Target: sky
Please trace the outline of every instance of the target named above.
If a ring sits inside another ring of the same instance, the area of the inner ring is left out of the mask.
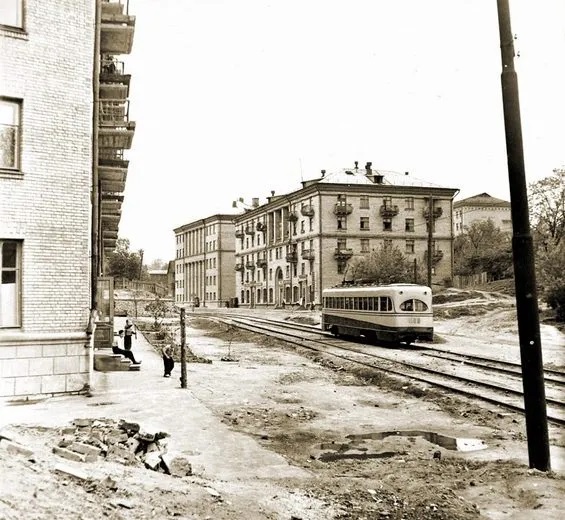
[[[500,79],[501,63],[496,0],[129,0],[129,11],[137,17],[132,54],[122,57],[131,76],[130,117],[136,124],[120,224],[120,237],[129,239],[131,250],[143,249],[145,262],[175,258],[174,228],[217,213],[233,213],[232,202],[241,197],[248,205],[255,196],[263,202],[272,191],[278,194],[299,190],[301,181],[318,177],[321,169],[331,172],[371,161],[374,169],[407,172],[416,179],[459,190],[458,199],[484,192],[509,201],[509,187]],[[565,0],[509,0],[519,86],[526,177],[528,184],[551,174],[553,169],[565,165]]]

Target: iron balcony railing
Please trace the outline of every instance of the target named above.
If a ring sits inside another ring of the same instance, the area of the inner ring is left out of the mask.
[[[381,216],[384,217],[392,217],[396,216],[399,212],[399,207],[396,205],[381,205],[379,211]]]
[[[304,260],[314,260],[314,251],[310,249],[303,249],[301,253],[301,258]]]
[[[129,122],[129,100],[111,99],[99,100],[99,124],[106,126],[122,126]]]
[[[305,205],[301,206],[301,213],[303,216],[312,217],[314,214],[314,207],[311,205]]]
[[[112,59],[101,59],[101,70],[100,68],[101,74],[124,75],[124,62],[119,61]]]
[[[296,251],[291,251],[286,254],[286,262],[291,263],[297,263],[298,261],[298,255]]]
[[[334,257],[338,259],[345,259],[349,258],[354,255],[353,254],[353,250],[349,248],[345,248],[340,247],[336,248],[334,253]]]
[[[347,215],[351,214],[353,209],[351,204],[346,203],[342,202],[339,202],[335,204],[334,209],[334,214],[337,215]]]
[[[442,216],[443,212],[443,211],[442,207],[434,207],[432,211],[433,218],[436,219]],[[424,218],[429,219],[430,211],[429,207],[425,207],[423,210],[423,214]]]

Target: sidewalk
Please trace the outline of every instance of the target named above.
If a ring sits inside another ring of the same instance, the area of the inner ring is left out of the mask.
[[[189,458],[195,475],[205,478],[223,480],[265,478],[302,478],[310,476],[308,472],[300,468],[289,465],[283,457],[265,449],[250,437],[231,430],[196,398],[191,389],[180,389],[180,367],[177,362],[171,378],[163,378],[163,360],[139,332],[138,337],[132,341],[135,357],[142,360],[140,371],[94,372],[93,397],[73,396],[53,398],[35,404],[4,407],[0,419],[0,429],[10,424],[22,424],[51,427],[67,426],[75,418],[94,418],[103,417],[138,422],[146,431],[163,431],[170,434],[169,449],[182,453]],[[115,331],[122,329],[126,318],[115,318]]]

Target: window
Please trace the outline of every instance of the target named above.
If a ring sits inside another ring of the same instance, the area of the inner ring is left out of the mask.
[[[370,239],[362,239],[360,240],[361,248],[361,252],[363,253],[367,253],[370,251],[369,240]]]
[[[337,229],[340,230],[345,230],[347,229],[346,222],[346,217],[344,216],[338,216],[337,219]]]
[[[392,240],[390,239],[384,239],[383,244],[385,249],[391,249],[392,247]]]
[[[304,233],[305,231],[305,225],[304,227],[305,222],[303,219],[301,222],[301,233]]]
[[[414,219],[412,218],[408,218],[406,219],[405,220],[405,231],[408,232],[414,232]]]
[[[392,197],[388,196],[387,197],[383,197],[383,205],[386,207],[384,208],[388,208],[392,207]]]
[[[370,229],[369,222],[369,217],[360,217],[360,230],[368,230]]]
[[[0,169],[19,170],[19,152],[21,135],[20,126],[20,121],[21,101],[13,100],[6,98],[0,98]]]
[[[338,239],[336,248],[340,251],[347,249],[347,246],[346,239]]]
[[[313,231],[313,218],[309,218],[309,231]]]
[[[384,218],[383,221],[383,231],[392,231],[392,219],[390,218]]]
[[[412,197],[408,197],[406,198],[405,199],[405,209],[408,210],[414,210],[414,198]]]
[[[1,271],[0,278],[0,327],[20,327],[20,304],[21,270],[20,266],[21,260],[21,242],[12,240],[0,240],[0,267]]]
[[[420,300],[416,299],[411,299],[403,302],[400,306],[400,310],[410,312],[423,312],[428,310],[428,307],[426,303]]]
[[[369,209],[369,197],[367,196],[360,196],[360,209]]]
[[[23,0],[3,0],[0,3],[0,25],[3,25],[13,27],[23,28]]]
[[[415,251],[415,241],[413,240],[406,240],[406,243],[405,252],[409,254],[413,254]]]

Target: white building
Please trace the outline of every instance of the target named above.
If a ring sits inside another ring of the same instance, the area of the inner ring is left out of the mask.
[[[454,228],[455,236],[464,233],[474,222],[485,221],[489,219],[503,232],[512,232],[511,207],[510,202],[493,197],[486,193],[482,193],[477,195],[454,202],[453,206],[454,212]]]
[[[355,168],[326,175],[324,170],[320,178],[303,182],[300,190],[287,194],[268,197],[267,203],[248,210],[234,219],[236,242],[235,254],[236,292],[240,304],[251,306],[291,303],[320,304],[322,290],[343,281],[347,261],[354,255],[362,255],[382,245],[394,245],[400,247],[407,257],[421,263],[426,262],[428,245],[428,222],[432,221],[433,281],[438,284],[452,276],[452,202],[457,190],[439,187],[415,180],[410,176],[372,170],[370,162],[361,170],[356,164]],[[433,205],[430,216],[430,197]]]

